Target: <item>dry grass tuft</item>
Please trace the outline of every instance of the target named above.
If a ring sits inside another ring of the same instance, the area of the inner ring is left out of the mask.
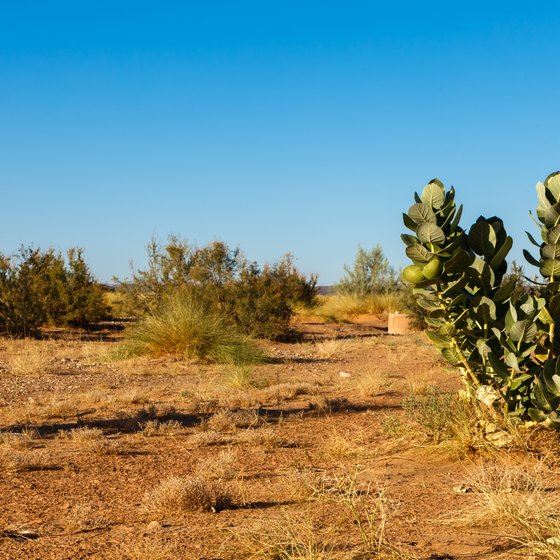
[[[82,427],[73,429],[68,432],[61,432],[60,437],[69,439],[80,446],[83,451],[105,456],[118,454],[122,453],[122,445],[117,441],[108,439],[99,428]]]
[[[331,339],[315,343],[315,354],[322,358],[331,358],[336,355],[341,353],[345,350],[348,350],[352,343],[353,342],[346,339]]]
[[[141,422],[139,426],[141,435],[146,437],[167,436],[172,437],[185,430],[183,426],[180,422],[174,420],[162,421],[156,419],[154,420],[148,420],[144,422]]]
[[[357,386],[361,395],[365,397],[375,397],[384,394],[391,387],[392,383],[387,372],[379,372],[374,366],[370,366],[366,372],[357,378]]]
[[[246,428],[256,426],[260,421],[259,417],[256,411],[241,411],[221,410],[210,417],[206,422],[204,427],[209,430],[221,432],[233,432],[240,428]]]
[[[69,511],[65,518],[66,523],[65,524],[68,530],[74,533],[84,532],[101,529],[105,529],[111,525],[111,520],[97,514],[91,505],[87,504],[76,504]]]
[[[225,484],[200,477],[169,477],[161,482],[157,487],[145,494],[143,501],[143,508],[147,513],[162,515],[180,515],[190,512],[214,512],[231,507],[234,502],[234,496]]]
[[[270,448],[287,447],[291,445],[272,428],[268,427],[262,427],[257,429],[248,429],[244,430],[238,434],[237,439],[239,441],[251,445],[257,445]]]
[[[481,466],[471,474],[466,483],[474,498],[474,502],[459,515],[455,516],[453,521],[469,525],[490,523],[504,527],[506,536],[537,557],[554,560],[560,560],[560,520],[557,513],[560,507],[560,495],[551,492],[544,475],[544,465],[539,463],[530,467],[526,465],[513,465],[499,460],[493,464]]]
[[[223,445],[231,442],[231,437],[221,432],[214,430],[205,430],[194,433],[190,436],[188,441],[191,446],[198,447]]]
[[[343,397],[331,397],[321,396],[314,399],[310,404],[311,407],[325,414],[329,414],[339,412],[343,412],[352,409],[352,405],[349,400]]]
[[[6,432],[0,431],[0,448],[16,450],[28,449],[34,447],[40,436],[36,429],[25,429],[20,432]]]
[[[237,477],[238,472],[235,467],[238,457],[238,452],[229,448],[220,451],[220,452],[204,458],[198,461],[195,468],[195,477],[203,479],[231,480]]]
[[[0,449],[0,471],[11,472],[23,472],[45,470],[52,470],[57,467],[51,461],[48,455],[43,451],[21,451],[10,449]]]
[[[6,361],[8,367],[11,374],[17,376],[41,375],[53,372],[53,359],[54,349],[52,343],[44,341],[37,341],[26,339],[10,341],[8,345],[8,355]]]

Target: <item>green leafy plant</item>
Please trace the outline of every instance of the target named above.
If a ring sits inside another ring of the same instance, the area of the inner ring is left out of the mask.
[[[553,173],[536,186],[539,202],[535,221],[541,230],[541,244],[528,232],[530,241],[539,248],[539,259],[524,251],[530,263],[538,266],[545,281],[536,294],[525,291],[518,298],[514,297],[519,275],[506,276],[507,268],[506,258],[512,246],[512,238],[508,236],[501,219],[479,217],[467,232],[460,227],[462,208],[456,206],[454,188],[447,190],[436,178],[427,185],[403,218],[405,226],[414,233],[401,235],[412,264],[403,270],[403,279],[414,287],[413,292],[419,305],[426,311],[427,335],[451,364],[459,367],[469,394],[488,404],[502,401],[505,412],[523,419],[546,420],[560,426],[560,358],[556,334],[560,308],[560,173]]]

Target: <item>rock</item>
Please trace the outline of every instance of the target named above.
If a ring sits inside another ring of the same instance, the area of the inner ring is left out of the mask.
[[[342,371],[339,372],[339,377],[344,378],[348,378],[352,377],[352,374],[348,372]]]
[[[151,533],[153,533],[161,531],[162,527],[162,526],[158,521],[154,520],[149,523],[146,528],[146,532]]]

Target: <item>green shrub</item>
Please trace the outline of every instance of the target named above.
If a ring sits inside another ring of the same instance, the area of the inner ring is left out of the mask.
[[[221,317],[223,322],[229,323],[242,333],[254,336],[275,339],[286,337],[291,333],[290,320],[293,314],[293,305],[297,303],[312,304],[315,297],[316,277],[307,278],[296,270],[291,256],[287,255],[278,262],[261,268],[254,262],[247,261],[238,249],[231,250],[226,243],[217,241],[201,248],[192,247],[175,237],[170,237],[167,245],[163,247],[153,240],[148,246],[148,266],[146,270],[135,271],[131,282],[121,282],[121,290],[129,314],[138,316],[158,309],[164,300],[177,292],[189,293],[191,298]]]
[[[400,282],[398,277],[386,258],[380,245],[377,245],[370,250],[367,250],[359,246],[354,262],[353,269],[345,265],[344,269],[346,274],[335,287],[338,294],[358,296],[362,298],[374,294],[385,294],[394,292],[399,290],[400,286]]]
[[[51,250],[43,251],[37,248],[22,247],[16,255],[9,257],[0,254],[0,330],[14,336],[28,336],[36,334],[38,328],[44,324],[59,326],[68,325],[83,327],[102,318],[108,312],[103,300],[103,289],[93,278],[84,260],[82,249],[70,249],[68,253],[68,265],[62,255]]]
[[[244,365],[262,362],[265,358],[263,353],[252,340],[235,332],[220,316],[194,298],[187,292],[178,292],[166,299],[158,310],[149,312],[135,325],[126,331],[126,340],[119,353],[121,357],[131,357],[145,355],[156,357],[169,355],[191,360],[199,360],[214,363],[238,365]]]

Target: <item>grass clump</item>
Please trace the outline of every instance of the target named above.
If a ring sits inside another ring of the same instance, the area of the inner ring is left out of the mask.
[[[403,312],[407,309],[401,292],[393,292],[395,293],[361,295],[353,294],[337,294],[324,297],[320,299],[320,303],[314,310],[315,315],[326,321],[341,322],[349,322],[356,318],[356,316],[367,314],[376,314],[396,312]]]
[[[222,482],[209,480],[205,477],[175,477],[166,478],[156,487],[145,494],[143,504],[146,512],[164,515],[179,515],[189,512],[205,512],[218,511],[230,507],[234,501],[234,495]]]
[[[252,340],[245,336],[238,334],[217,315],[207,309],[193,298],[186,295],[176,294],[165,301],[161,308],[144,316],[136,325],[127,331],[126,340],[117,357],[127,358],[146,355],[151,357],[174,356],[182,359],[203,361],[213,363],[234,365],[239,366],[265,362],[265,355]]]

